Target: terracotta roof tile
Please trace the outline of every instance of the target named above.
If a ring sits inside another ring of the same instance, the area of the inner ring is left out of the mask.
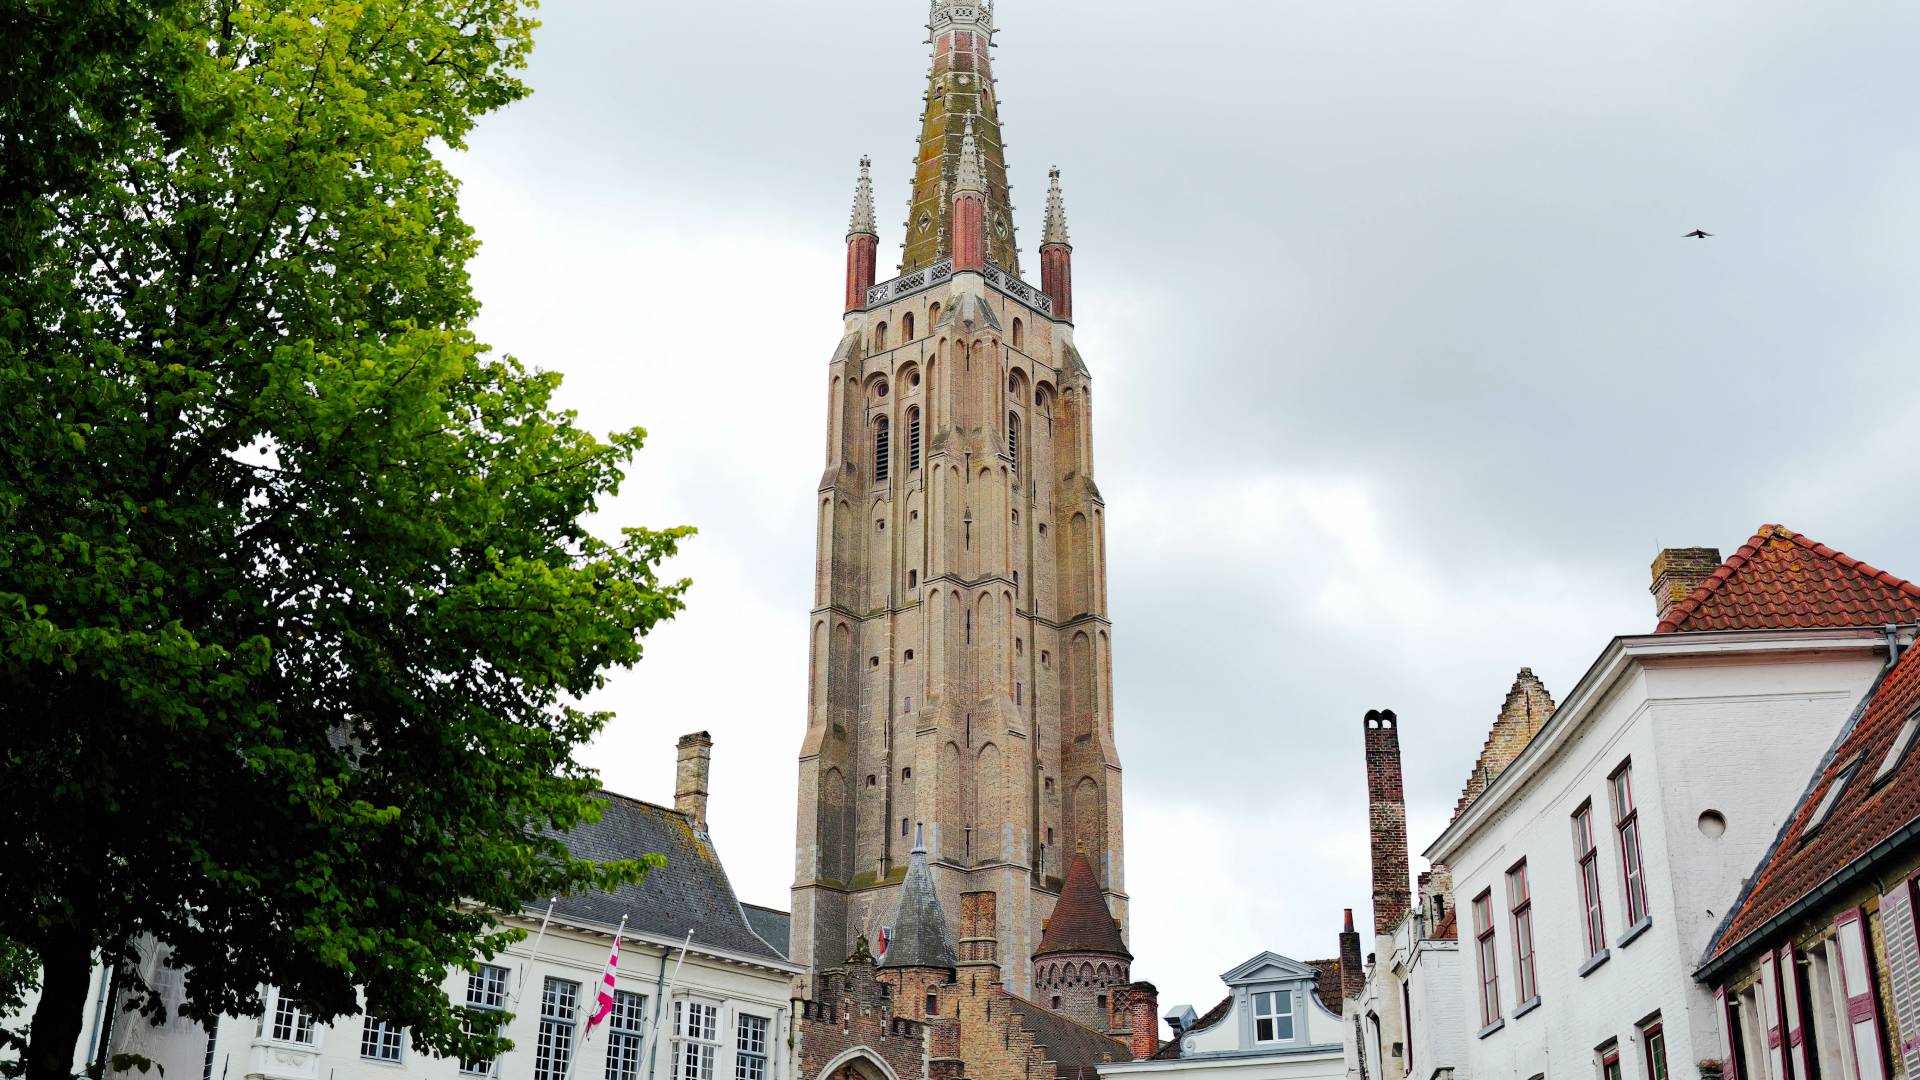
[[[1920,587],[1885,572],[1781,526],[1766,525],[1658,624],[1657,633],[1705,631],[1869,626],[1920,621]]]
[[[1322,1004],[1336,1015],[1341,1014],[1343,1009],[1342,985],[1340,959],[1307,961],[1307,965],[1315,970],[1316,976],[1315,992]]]
[[[1856,723],[1842,737],[1759,869],[1709,952],[1710,958],[1722,955],[1847,866],[1920,817],[1920,754],[1910,752],[1887,780],[1876,787],[1873,779],[1906,722],[1920,709],[1920,648],[1913,648],[1873,691]],[[1823,821],[1808,835],[1809,821],[1838,779],[1845,784]]]
[[[1457,910],[1449,906],[1443,915],[1439,923],[1429,935],[1430,939],[1443,940],[1458,940],[1458,929]]]
[[[1076,852],[1063,884],[1061,894],[1046,925],[1041,942],[1033,954],[1035,958],[1064,953],[1095,953],[1132,958],[1122,940],[1118,924],[1111,913],[1088,860],[1083,852]]]

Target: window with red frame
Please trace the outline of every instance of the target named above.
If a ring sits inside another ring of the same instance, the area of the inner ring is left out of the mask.
[[[1481,983],[1481,1006],[1483,1027],[1492,1025],[1502,1017],[1500,1008],[1495,930],[1491,912],[1491,890],[1485,890],[1473,900],[1474,922],[1477,936]]]
[[[1517,1000],[1522,1003],[1530,1001],[1537,996],[1530,888],[1528,880],[1527,863],[1523,860],[1507,872],[1507,888],[1516,958],[1516,988]]]
[[[1636,810],[1633,797],[1631,761],[1623,764],[1609,779],[1615,826],[1621,853],[1624,890],[1627,904],[1628,927],[1637,926],[1648,914],[1644,865],[1642,857]]]
[[[1605,935],[1596,847],[1593,836],[1590,803],[1583,803],[1572,817],[1573,834],[1586,936],[1586,949],[1589,957],[1597,956],[1605,947]]]
[[[1601,1051],[1600,1070],[1601,1080],[1622,1080],[1622,1071],[1617,1043],[1613,1044]]]
[[[1657,1021],[1642,1027],[1642,1040],[1645,1058],[1647,1080],[1669,1080],[1663,1025]]]

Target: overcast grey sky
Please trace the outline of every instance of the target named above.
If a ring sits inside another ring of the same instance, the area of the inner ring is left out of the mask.
[[[1217,975],[1262,949],[1305,959],[1333,956],[1342,907],[1369,919],[1360,717],[1376,706],[1401,714],[1415,858],[1442,825],[1516,669],[1531,664],[1562,698],[1612,635],[1652,628],[1647,565],[1661,545],[1734,546],[1775,520],[1905,576],[1920,576],[1914,492],[1920,297],[1920,7],[1904,0],[1181,0],[1000,0],[998,70],[1020,228],[1032,264],[1048,165],[1062,167],[1076,249],[1077,339],[1095,375],[1098,476],[1109,502],[1110,586],[1137,975],[1203,1010],[1223,993]],[[677,735],[713,731],[715,839],[744,900],[787,906],[797,754],[803,728],[813,500],[822,462],[825,366],[839,333],[844,228],[859,156],[874,155],[885,277],[896,260],[926,62],[923,0],[549,0],[524,102],[483,123],[456,164],[485,249],[475,268],[488,341],[568,379],[561,398],[598,429],[643,424],[651,441],[607,523],[696,524],[702,531],[674,568],[696,579],[689,612],[648,640],[648,659],[598,700],[620,716],[589,754],[610,788],[667,802]]]

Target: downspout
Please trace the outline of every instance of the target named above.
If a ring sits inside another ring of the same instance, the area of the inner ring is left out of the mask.
[[[1901,653],[1899,638],[1899,626],[1892,624],[1887,624],[1884,628],[1889,656],[1888,667],[1890,668],[1896,665],[1900,659]]]
[[[668,961],[672,950],[663,948],[660,969],[656,982],[655,1011],[653,1022],[653,1031],[649,1033],[648,1061],[647,1080],[653,1080],[657,1049],[658,1034],[664,1005],[665,987]]]

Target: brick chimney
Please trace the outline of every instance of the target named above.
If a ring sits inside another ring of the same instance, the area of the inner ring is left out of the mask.
[[[676,774],[675,809],[688,817],[696,831],[704,832],[707,827],[707,810],[711,753],[713,742],[709,732],[702,731],[683,736],[678,743],[678,758]]]
[[[1665,621],[1672,609],[1706,581],[1723,564],[1720,552],[1713,548],[1679,548],[1663,550],[1651,564],[1652,585],[1651,591],[1656,600],[1658,620]]]
[[[1351,1000],[1363,993],[1366,976],[1360,949],[1360,938],[1355,928],[1352,909],[1345,909],[1344,929],[1339,936],[1339,956],[1342,998]]]
[[[1145,1060],[1153,1057],[1159,1047],[1158,991],[1151,982],[1139,981],[1127,986],[1130,1028],[1129,1041],[1134,1060]]]
[[[1375,935],[1389,935],[1409,910],[1411,899],[1406,814],[1396,716],[1390,709],[1369,711],[1365,718],[1365,755],[1369,800],[1369,824],[1372,867]]]

